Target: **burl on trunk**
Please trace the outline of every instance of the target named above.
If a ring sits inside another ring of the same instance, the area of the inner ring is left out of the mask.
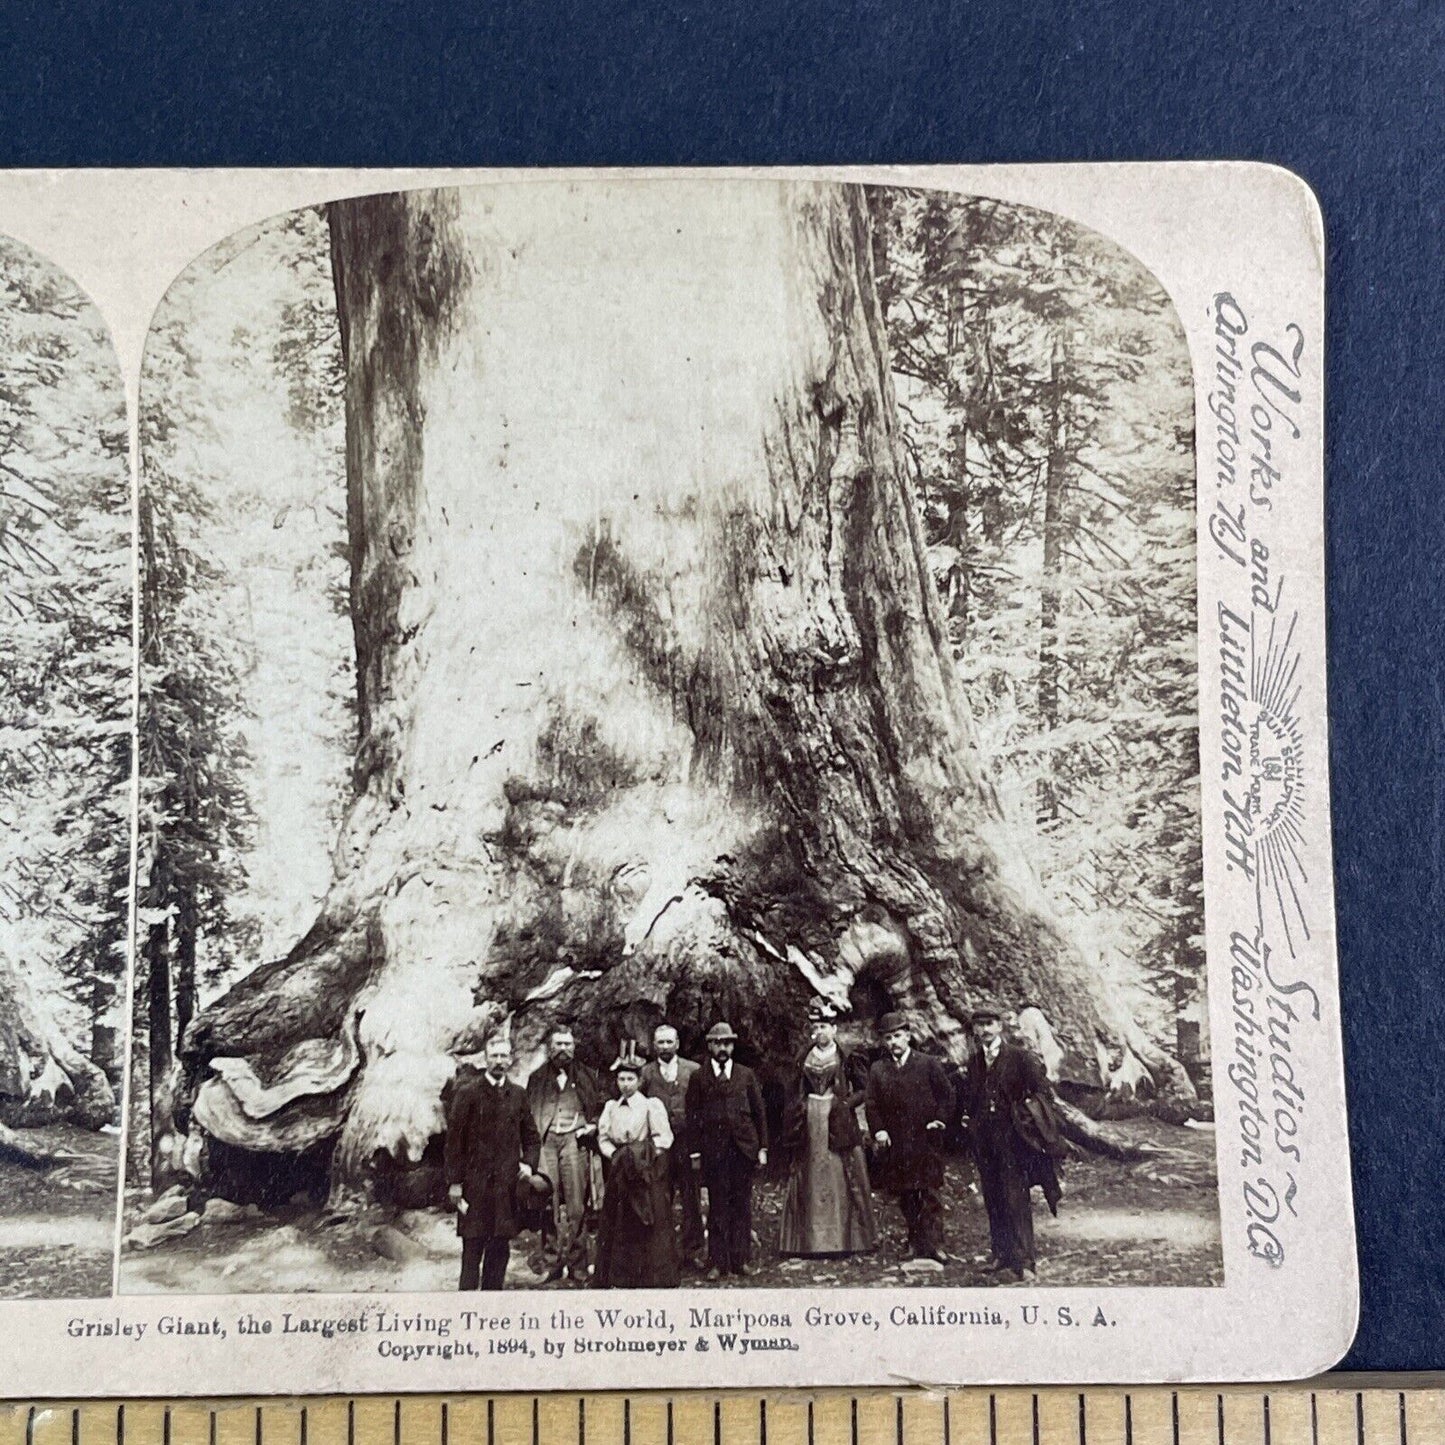
[[[664,1014],[688,1031],[726,1014],[765,1055],[795,1051],[804,999],[818,991],[872,1012],[909,1007],[943,1046],[957,1048],[968,1010],[983,1000],[1041,1007],[1073,1065],[1097,1082],[1096,1043],[1124,1033],[1107,992],[1057,926],[981,772],[922,546],[900,447],[862,191],[832,184],[654,180],[634,183],[532,183],[376,197],[331,206],[333,259],[345,357],[353,614],[361,721],[353,804],[337,848],[337,878],[317,923],[284,960],[260,967],[194,1021],[182,1046],[194,1125],[234,1149],[289,1153],[332,1147],[332,1188],[363,1186],[377,1160],[416,1161],[443,1126],[440,1098],[455,1062],[505,1012],[524,1051],[561,1015],[608,1044]]]

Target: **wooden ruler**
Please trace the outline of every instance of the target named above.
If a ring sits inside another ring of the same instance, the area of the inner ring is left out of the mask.
[[[967,1389],[943,1392],[915,1391],[720,1392],[379,1397],[210,1401],[110,1401],[0,1405],[0,1445],[1445,1445],[1445,1377],[1334,1377],[1309,1385],[1207,1388]]]

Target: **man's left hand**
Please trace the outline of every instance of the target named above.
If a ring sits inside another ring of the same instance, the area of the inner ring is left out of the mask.
[[[944,1129],[946,1126],[943,1121],[935,1119],[929,1121],[926,1125],[926,1129],[931,1131]]]
[[[519,1161],[519,1177],[524,1179],[531,1177],[533,1172],[530,1166],[524,1161]]]
[[[768,1161],[768,1152],[765,1148],[759,1150],[758,1159],[759,1166],[766,1166]]]

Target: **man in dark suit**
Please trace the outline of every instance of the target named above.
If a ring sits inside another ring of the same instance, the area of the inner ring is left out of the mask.
[[[575,1037],[569,1027],[557,1026],[548,1038],[548,1059],[529,1076],[525,1092],[541,1142],[541,1169],[554,1185],[551,1225],[542,1244],[549,1282],[569,1273],[575,1278],[586,1279],[586,1243],[582,1228],[589,1208],[601,1206],[591,1187],[593,1157],[583,1145],[594,1134],[605,1098],[602,1084],[593,1071],[575,1059]]]
[[[507,1037],[495,1033],[485,1044],[485,1070],[471,1073],[458,1084],[449,1106],[443,1164],[451,1201],[458,1212],[458,1233],[463,1241],[459,1290],[497,1290],[503,1287],[513,1237],[519,1232],[515,1195],[519,1178],[529,1179],[538,1166],[540,1139],[522,1089],[505,1078],[512,1054]]]
[[[882,1153],[878,1182],[897,1197],[907,1225],[911,1258],[949,1262],[942,1246],[942,1210],[940,1196],[944,1173],[941,1149],[946,1123],[954,1109],[953,1091],[940,1060],[913,1050],[908,1021],[900,1012],[884,1013],[879,1028],[887,1054],[870,1068],[865,1095],[865,1110],[875,1144]]]
[[[691,1146],[686,1109],[687,1087],[700,1065],[679,1055],[679,1036],[673,1025],[662,1023],[655,1028],[653,1037],[654,1057],[643,1066],[641,1077],[642,1092],[661,1101],[666,1108],[675,1143],[669,1153],[669,1186],[672,1197],[681,1201],[683,1258],[690,1266],[700,1266],[704,1243],[698,1176],[691,1164]]]
[[[732,1059],[737,1036],[729,1024],[720,1021],[706,1035],[709,1060],[695,1071],[686,1089],[685,1107],[691,1141],[693,1167],[700,1169],[709,1194],[708,1280],[715,1280],[726,1274],[748,1275],[751,1240],[751,1195],[754,1170],[767,1162],[767,1126],[761,1090],[752,1071]]]
[[[964,1103],[968,1132],[988,1216],[994,1265],[1028,1281],[1037,1279],[1030,1184],[1039,1182],[1056,1213],[1060,1190],[1053,1160],[1046,1151],[1050,1140],[1057,1144],[1050,1090],[1043,1064],[1032,1052],[1004,1041],[1001,1017],[995,1010],[984,1008],[973,1013],[973,1031],[979,1048],[969,1062]]]

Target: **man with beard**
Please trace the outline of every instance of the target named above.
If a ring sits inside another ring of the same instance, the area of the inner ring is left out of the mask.
[[[753,1071],[732,1059],[737,1036],[728,1023],[719,1021],[705,1035],[710,1058],[693,1074],[687,1088],[685,1105],[691,1141],[693,1167],[700,1170],[709,1194],[708,1250],[710,1281],[728,1274],[744,1276],[750,1273],[752,1187],[755,1168],[767,1163],[767,1126],[761,1091]]]
[[[971,1019],[978,1049],[968,1064],[965,1105],[969,1136],[988,1215],[994,1268],[1010,1271],[1017,1278],[1033,1282],[1037,1276],[1030,1186],[1038,1182],[1055,1214],[1061,1192],[1050,1150],[1061,1150],[1048,1082],[1043,1065],[1032,1052],[1004,1041],[1001,1016],[992,1008],[979,1008]]]
[[[486,1040],[484,1072],[471,1072],[460,1082],[449,1104],[444,1154],[444,1168],[449,1197],[458,1214],[458,1233],[463,1241],[459,1290],[500,1290],[503,1285],[510,1253],[510,1241],[519,1231],[515,1198],[519,1178],[531,1179],[538,1164],[540,1139],[523,1091],[505,1077],[511,1061],[511,1044],[499,1033]]]
[[[674,1141],[668,1156],[670,1196],[680,1198],[682,1217],[682,1253],[684,1262],[693,1267],[701,1267],[704,1239],[698,1178],[693,1169],[690,1156],[692,1148],[686,1111],[686,1095],[689,1082],[700,1065],[679,1055],[679,1034],[671,1024],[661,1023],[655,1027],[653,1039],[655,1057],[642,1067],[641,1088],[647,1096],[660,1100],[666,1109]]]
[[[887,1055],[870,1067],[865,1094],[866,1117],[876,1146],[882,1152],[878,1182],[898,1199],[908,1230],[909,1258],[932,1260],[944,1266],[949,1260],[942,1247],[942,1209],[940,1193],[945,1173],[941,1149],[946,1123],[954,1108],[954,1094],[941,1061],[913,1049],[908,1021],[901,1012],[884,1013],[878,1025]]]
[[[548,1282],[570,1273],[573,1278],[586,1281],[586,1249],[582,1226],[592,1197],[592,1156],[583,1145],[595,1132],[604,1099],[604,1090],[595,1073],[575,1059],[575,1037],[568,1026],[556,1026],[549,1035],[547,1060],[530,1075],[525,1092],[541,1141],[541,1170],[554,1184],[552,1224],[543,1242],[543,1260]]]

